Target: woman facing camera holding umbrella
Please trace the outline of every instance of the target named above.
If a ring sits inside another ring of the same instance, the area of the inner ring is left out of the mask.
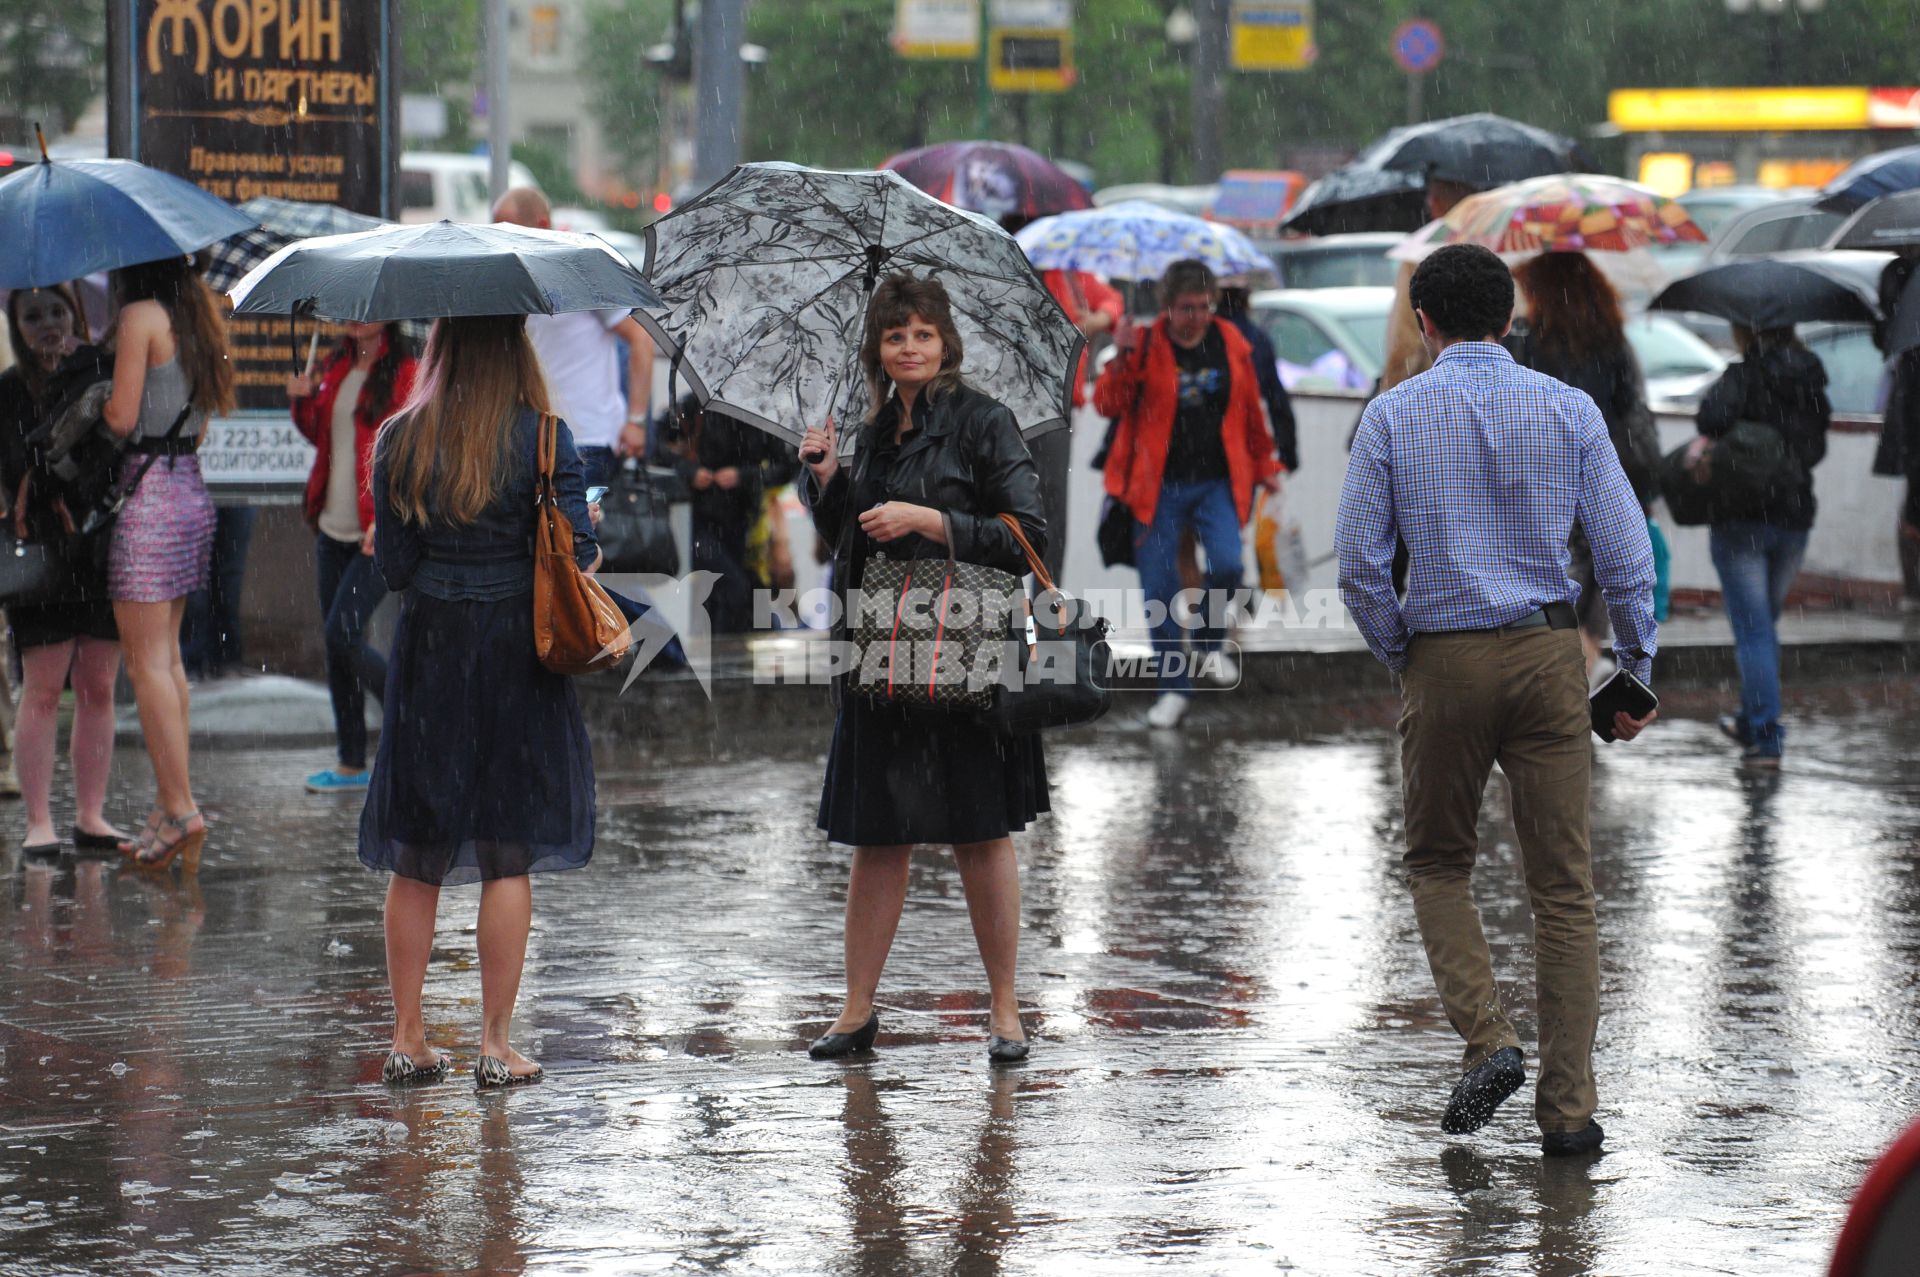
[[[795,441],[807,468],[801,488],[822,533],[837,549],[833,578],[845,591],[883,560],[952,559],[1024,575],[1030,565],[1020,541],[1044,543],[1038,478],[1025,438],[1064,424],[1082,339],[1011,237],[987,220],[936,201],[890,171],[840,173],[758,162],[741,165],[714,187],[649,227],[649,277],[663,300],[641,318],[714,408]],[[1019,1060],[1029,1051],[1015,991],[1019,916],[1018,870],[1011,836],[1048,807],[1045,770],[1037,737],[997,733],[962,712],[933,710],[922,720],[850,693],[841,697],[818,820],[830,841],[853,846],[845,929],[846,996],[836,1021],[810,1048],[815,1059],[844,1057],[872,1046],[879,1033],[878,986],[906,896],[912,845],[953,845],[989,982],[988,1054],[995,1063]],[[839,456],[836,420],[861,419],[851,456]]]
[[[482,999],[476,1085],[492,1088],[537,1080],[542,1068],[512,1046],[511,1029],[531,924],[531,874],[585,867],[594,846],[595,780],[589,743],[571,680],[543,664],[535,637],[556,623],[536,602],[535,532],[546,517],[543,436],[551,439],[552,501],[571,527],[573,564],[588,573],[599,564],[578,454],[565,423],[555,421],[522,314],[498,314],[535,303],[550,312],[628,307],[656,300],[638,273],[592,237],[515,228],[438,223],[291,244],[252,272],[233,292],[240,313],[284,313],[297,306],[334,318],[367,323],[438,313],[410,399],[379,431],[372,476],[374,563],[389,589],[403,593],[401,615],[389,663],[383,727],[360,826],[359,858],[368,868],[388,873],[384,926],[395,1022],[382,1079],[394,1086],[439,1081],[451,1070],[450,1053],[429,1043],[422,1004],[442,886],[481,883],[477,939]]]
[[[846,1003],[835,1023],[809,1049],[814,1059],[834,1058],[872,1047],[881,1025],[873,1002],[905,901],[913,844],[952,846],[990,988],[989,1057],[995,1063],[1018,1061],[1029,1053],[1014,986],[1021,900],[1012,835],[1049,807],[1046,771],[1037,736],[1006,736],[961,715],[910,717],[908,711],[845,695],[836,722],[818,821],[831,841],[854,847],[846,910]],[[896,275],[881,281],[868,308],[859,356],[874,405],[849,466],[841,466],[833,424],[809,431],[800,448],[808,470],[803,493],[821,533],[835,548],[835,577],[858,589],[859,565],[872,558],[948,558],[1025,574],[1023,548],[997,515],[1013,514],[1037,551],[1045,543],[1038,474],[1011,412],[961,381],[962,346],[945,289],[935,280]]]

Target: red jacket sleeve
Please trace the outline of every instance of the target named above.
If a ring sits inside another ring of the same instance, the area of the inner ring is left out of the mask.
[[[303,399],[290,400],[290,411],[293,422],[302,435],[317,446],[324,446],[325,434],[330,424],[332,408],[341,375],[340,361],[337,356],[329,359],[322,369],[313,394]]]

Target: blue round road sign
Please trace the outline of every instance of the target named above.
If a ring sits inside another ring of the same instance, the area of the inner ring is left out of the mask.
[[[1392,46],[1394,59],[1401,69],[1410,74],[1430,73],[1440,63],[1444,50],[1444,43],[1440,29],[1432,20],[1417,18],[1402,23],[1393,33]]]

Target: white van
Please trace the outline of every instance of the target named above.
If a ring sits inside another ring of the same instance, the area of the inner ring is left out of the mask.
[[[490,162],[488,157],[456,153],[404,152],[400,158],[399,220],[404,223],[429,223],[445,219],[457,222],[484,223],[490,220],[491,206],[489,195]],[[530,170],[523,163],[511,162],[509,169],[509,185],[539,188]]]

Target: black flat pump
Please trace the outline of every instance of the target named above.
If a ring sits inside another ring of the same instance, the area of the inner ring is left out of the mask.
[[[809,1048],[809,1057],[815,1060],[826,1060],[842,1058],[860,1052],[871,1050],[875,1042],[880,1027],[877,1012],[871,1014],[867,1022],[858,1029],[850,1033],[828,1033],[815,1040]]]

